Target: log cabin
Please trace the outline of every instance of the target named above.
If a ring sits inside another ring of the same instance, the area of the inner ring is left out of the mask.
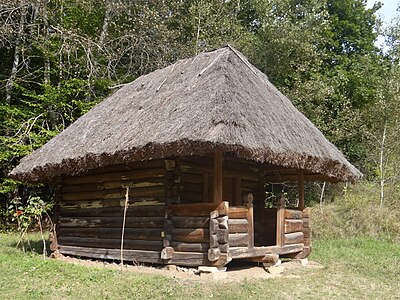
[[[67,255],[100,259],[121,259],[137,262],[189,266],[224,266],[232,260],[243,259],[259,262],[274,262],[280,257],[307,258],[311,250],[310,208],[305,207],[304,190],[305,181],[356,182],[361,174],[288,99],[271,84],[267,76],[250,63],[242,53],[229,45],[222,48],[179,61],[167,67],[137,78],[97,105],[46,144],[21,160],[20,164],[10,173],[11,177],[28,183],[51,183],[55,185],[55,235],[52,241],[52,250]],[[289,207],[284,196],[277,196],[273,205],[266,205],[267,185],[284,183],[291,182],[296,185],[296,204]]]

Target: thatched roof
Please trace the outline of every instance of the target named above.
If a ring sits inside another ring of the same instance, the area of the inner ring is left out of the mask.
[[[193,58],[181,60],[172,65],[143,76],[124,86],[112,95],[96,106],[43,146],[21,160],[20,164],[10,173],[10,177],[29,182],[49,182],[59,177],[79,174],[85,171],[108,165],[160,158],[211,153],[216,146],[238,157],[259,162],[266,162],[282,166],[307,170],[334,180],[353,181],[360,177],[360,172],[348,162],[340,151],[326,139],[320,131],[301,113],[292,105],[291,101],[276,89],[268,80],[267,76],[250,64],[242,54],[230,46],[226,46],[217,50],[200,54]]]

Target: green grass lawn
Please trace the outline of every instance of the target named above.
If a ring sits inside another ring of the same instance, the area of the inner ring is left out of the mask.
[[[314,250],[311,259],[320,263],[325,267],[316,269],[302,268],[297,269],[288,276],[269,279],[244,279],[239,282],[179,279],[163,276],[147,275],[95,267],[82,266],[57,260],[48,259],[44,260],[39,253],[25,253],[14,247],[18,236],[3,233],[0,237],[0,299],[189,299],[342,299],[400,299],[400,244],[388,241],[364,238],[329,240],[318,240],[314,242]],[[41,245],[39,236],[31,235],[34,247],[40,252]]]

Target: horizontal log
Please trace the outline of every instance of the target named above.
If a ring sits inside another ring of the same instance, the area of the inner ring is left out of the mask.
[[[177,204],[172,206],[172,215],[175,216],[179,216],[198,217],[209,216],[211,211],[219,209],[218,208],[218,204],[214,203],[195,203],[193,204]]]
[[[121,239],[90,238],[60,236],[58,240],[60,245],[65,246],[75,246],[86,247],[101,248],[120,249],[121,245]],[[134,240],[124,239],[124,249],[137,250],[148,250],[161,251],[163,247],[162,241],[142,240]]]
[[[228,215],[229,219],[247,219],[247,213],[248,209],[245,207],[240,207],[238,206],[234,207],[230,206],[229,209]]]
[[[59,236],[79,237],[103,238],[116,239],[120,238],[122,233],[122,228],[62,228],[62,226],[59,230]],[[156,240],[154,241],[162,240],[161,233],[163,229],[161,228],[156,229],[154,228],[149,229],[141,228],[125,228],[124,238],[134,240]]]
[[[121,188],[117,188],[119,189],[103,190],[91,192],[87,192],[67,193],[63,193],[62,196],[63,200],[67,201],[74,200],[84,200],[105,199],[116,199],[124,197],[125,193],[125,191]]]
[[[279,259],[279,255],[275,253],[266,253],[265,256],[249,258],[245,259],[248,261],[264,263],[267,263],[273,265],[277,263]]]
[[[303,221],[300,219],[285,219],[285,233],[289,233],[298,232],[302,231],[303,227]]]
[[[202,252],[207,253],[207,252],[210,247],[209,243],[190,243],[176,242],[172,242],[172,247],[173,247],[175,251],[182,252]]]
[[[185,192],[197,194],[202,194],[203,192],[203,185],[201,184],[189,183],[181,182],[180,185],[180,193]]]
[[[82,208],[68,209],[60,208],[60,215],[63,217],[107,217],[122,216],[124,207],[120,206],[113,207],[109,207],[89,208]],[[133,207],[132,209],[128,206],[127,213],[127,217],[150,217],[165,216],[165,205],[153,205],[151,206],[147,206]]]
[[[261,257],[268,253],[275,253],[281,255],[292,253],[297,253],[302,251],[305,246],[301,243],[299,244],[295,244],[282,246],[282,247],[274,245],[275,246],[253,247],[255,248],[241,247],[230,247],[229,252],[230,256],[234,259],[246,258],[255,257]]]
[[[209,217],[189,217],[173,216],[172,215],[171,220],[173,227],[178,228],[208,228],[209,226]]]
[[[246,233],[248,230],[249,223],[248,223],[247,219],[229,219],[228,221],[228,225],[229,233]]]
[[[130,187],[130,194],[135,195],[138,189],[162,187],[165,183],[165,179],[162,177],[159,177],[155,178],[149,178],[137,180],[111,181],[107,181],[103,183],[103,184],[104,189],[123,188],[125,191],[125,187],[128,186]]]
[[[97,200],[79,201],[75,200],[73,201],[64,201],[66,200],[61,201],[59,205],[61,210],[68,210],[89,209],[94,209],[108,207],[122,207],[124,202],[122,199],[108,199],[106,200]]]
[[[302,251],[295,253],[291,253],[283,255],[282,257],[286,257],[294,259],[303,259],[308,257],[311,253],[311,247],[309,246],[304,246]]]
[[[288,233],[284,235],[284,244],[287,245],[294,244],[303,243],[304,236],[302,232],[295,232],[293,233]]]
[[[210,238],[209,235],[209,230],[205,229],[180,229],[174,228],[172,231],[172,240],[175,241],[179,242],[200,243],[204,243],[208,242]]]
[[[198,203],[199,203],[203,201],[203,194],[201,193],[195,193],[188,191],[181,191],[179,192],[181,203],[191,204]]]
[[[139,170],[152,169],[156,169],[165,168],[164,159],[158,159],[154,160],[140,161],[131,162],[127,162],[123,164],[121,164],[106,166],[96,169],[88,171],[81,175],[94,175],[102,173],[112,173],[126,171]]]
[[[303,228],[302,233],[303,231],[304,237],[305,238],[311,238],[311,228]]]
[[[192,163],[185,161],[181,161],[179,165],[179,171],[182,172],[188,173],[207,174],[213,174],[213,169],[211,165],[210,166],[198,164],[196,163]]]
[[[302,219],[302,211],[298,210],[290,209],[285,209],[285,218],[288,219]]]
[[[210,248],[208,251],[208,260],[213,261],[211,262],[217,261],[220,257],[221,252],[219,248]]]
[[[119,216],[115,217],[80,217],[76,218],[66,217],[61,217],[59,226],[62,227],[122,227],[123,220],[123,216]],[[162,228],[164,225],[164,217],[130,217],[126,219],[125,228]]]
[[[61,206],[60,213],[62,217],[73,217],[82,216],[86,217],[105,216],[122,216],[123,212],[123,206],[118,206],[110,207],[104,206],[101,202],[101,206],[100,204],[94,205],[89,208],[84,206],[82,207],[65,207]],[[127,208],[127,217],[150,217],[165,216],[165,205],[147,205],[145,206],[131,206]]]
[[[126,185],[133,189],[138,188],[142,188],[159,186],[163,186],[165,179],[162,177],[158,177],[154,178],[147,178],[135,180],[127,180],[125,181],[121,180],[101,182],[81,184],[69,185],[62,185],[62,193],[72,193],[91,192],[104,190],[117,189],[125,189]]]
[[[161,259],[166,260],[168,260],[172,258],[174,253],[174,249],[171,247],[167,247],[163,248],[160,255]]]
[[[118,249],[96,248],[87,247],[65,246],[60,246],[59,250],[61,254],[100,259],[120,260],[121,256],[121,251]],[[133,261],[149,263],[157,263],[162,264],[163,262],[160,256],[160,251],[134,250],[123,250],[123,257],[125,261]]]
[[[153,169],[136,170],[132,170],[117,172],[113,172],[97,174],[78,176],[63,179],[63,184],[68,184],[66,185],[75,184],[93,183],[100,182],[111,181],[126,180],[141,179],[159,177],[163,177],[166,171],[165,168],[155,168]]]
[[[181,173],[180,174],[180,180],[181,184],[189,183],[196,184],[203,184],[203,176],[202,174],[198,174],[188,173],[183,172]]]
[[[241,180],[241,186],[245,188],[249,188],[255,190],[255,191],[259,189],[259,180],[255,181],[243,180]]]
[[[249,235],[246,233],[238,233],[234,234],[229,234],[229,239],[228,237],[230,247],[244,247],[248,246],[249,242]]]
[[[310,218],[311,214],[311,208],[309,207],[307,207],[303,209],[303,218]]]
[[[107,199],[99,200],[77,201],[60,201],[59,206],[64,209],[74,209],[93,208],[112,207],[116,207],[120,206],[121,207],[125,206],[125,199]],[[130,198],[128,201],[128,207],[132,208],[137,207],[163,205],[165,203],[155,198],[145,198],[147,200],[142,200],[143,198]]]

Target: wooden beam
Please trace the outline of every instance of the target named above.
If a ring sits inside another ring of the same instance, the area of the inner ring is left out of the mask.
[[[285,200],[282,196],[278,201],[277,208],[277,217],[276,236],[276,244],[281,247],[285,245],[284,235],[285,209]]]
[[[221,203],[223,199],[222,189],[223,185],[223,166],[222,168],[223,153],[221,149],[215,149],[214,154],[214,202],[217,203]]]
[[[299,206],[298,204],[299,209],[303,210],[305,206],[304,199],[304,174],[302,170],[299,171],[298,187],[299,201]]]

